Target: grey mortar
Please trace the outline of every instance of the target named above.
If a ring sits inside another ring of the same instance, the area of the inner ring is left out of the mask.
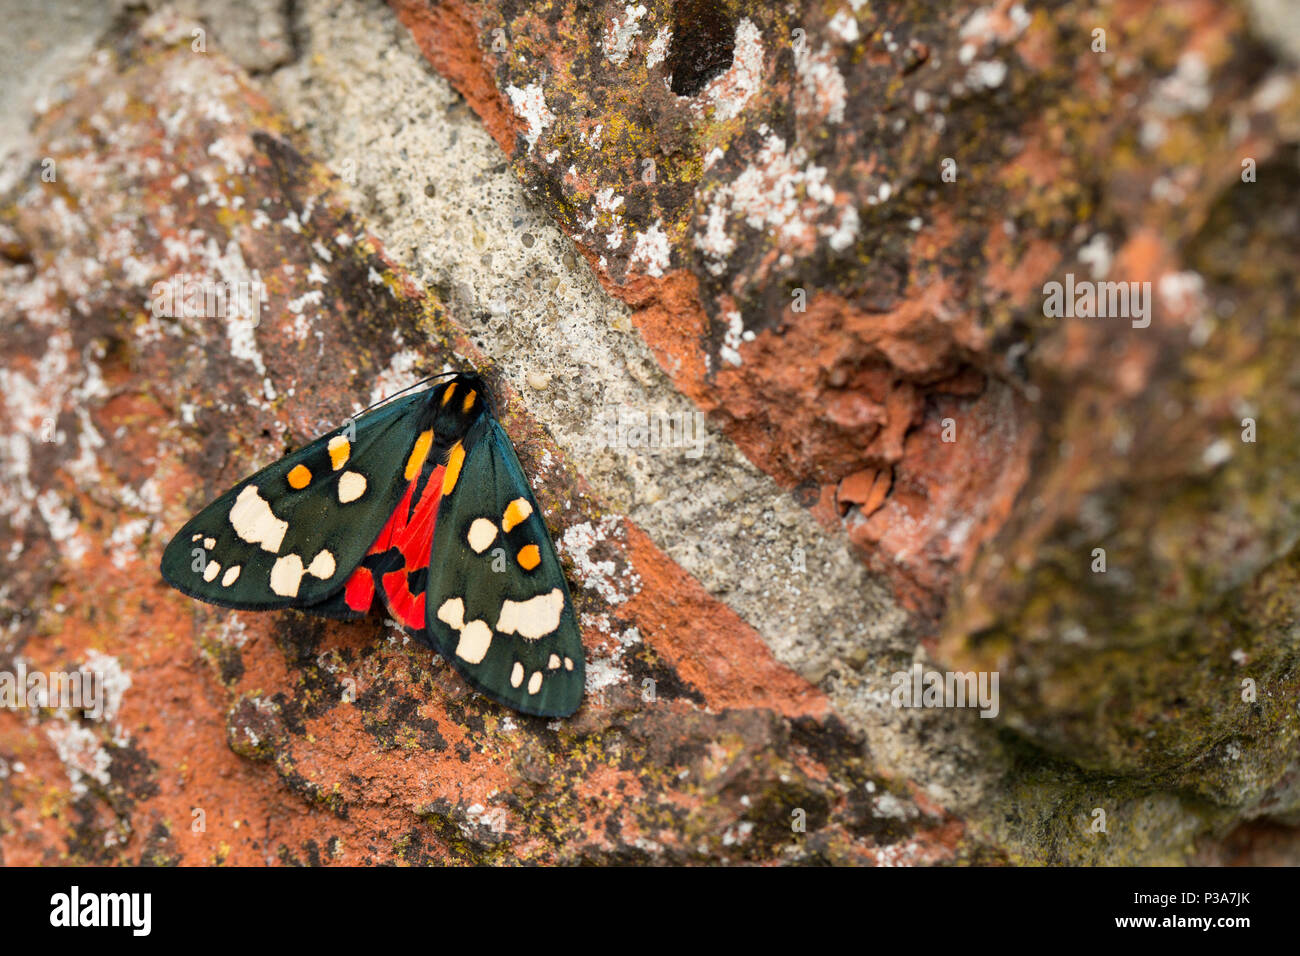
[[[30,127],[36,106],[43,98],[55,102],[67,97],[64,76],[84,61],[112,19],[112,9],[97,0],[52,4],[38,0],[7,0],[3,9],[4,29],[0,31],[0,63],[4,64],[0,95],[0,193],[8,192],[16,180],[43,157],[31,156]]]

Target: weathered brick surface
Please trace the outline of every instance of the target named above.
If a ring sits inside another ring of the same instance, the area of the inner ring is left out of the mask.
[[[44,103],[0,203],[1,611],[0,670],[93,668],[106,676],[111,706],[101,722],[49,708],[0,712],[0,860],[7,862],[855,862],[1294,862],[1297,751],[1295,698],[1296,346],[1300,84],[1286,39],[1241,6],[1210,0],[1055,5],[627,3],[311,0],[269,14],[267,30],[224,4],[200,4],[209,49],[191,49],[193,22],[170,11],[124,13],[91,60]],[[156,574],[161,547],[192,511],[255,468],[421,375],[471,363],[491,379],[570,576],[589,654],[589,699],[574,720],[548,722],[517,716],[473,694],[446,665],[383,623],[219,611],[169,591]],[[708,463],[620,460],[574,422],[630,394],[706,410],[715,429]],[[1000,717],[889,707],[890,674],[912,662],[1001,673]],[[1046,317],[1042,285],[1065,275],[1153,283],[1153,323]],[[260,319],[154,317],[152,284],[179,274],[266,283]],[[467,128],[466,102],[501,149],[501,166],[470,172],[399,131]],[[557,240],[536,225],[544,216],[577,245],[557,279],[500,260]],[[521,274],[542,322],[495,307],[521,290],[462,290]],[[425,101],[414,45],[466,99]],[[495,217],[508,164],[539,209]],[[483,233],[501,221],[529,224],[516,249]],[[589,266],[610,298],[576,295]]]
[[[496,87],[463,86],[524,179],[598,269],[678,387],[712,415],[751,459],[857,546],[869,567],[891,578],[894,597],[921,614],[923,636],[941,661],[1003,673],[1011,725],[1038,744],[1087,767],[1133,774],[1252,812],[1295,804],[1296,725],[1290,578],[1297,524],[1294,443],[1285,439],[1300,412],[1287,370],[1297,359],[1294,243],[1300,92],[1283,20],[1211,0],[1115,5],[926,4],[592,3],[393,2],[431,62],[448,75],[491,72]],[[1153,322],[1137,328],[1124,318],[1061,318],[1044,313],[1044,283],[1066,277],[1151,284]],[[449,19],[478,30],[478,48],[442,41]],[[1279,437],[1242,440],[1246,418]],[[1096,547],[1107,550],[1107,574],[1092,570]],[[1265,703],[1241,699],[1247,678]],[[517,122],[492,122],[504,102]],[[729,46],[715,61],[696,53]]]
[[[199,605],[164,586],[155,568],[169,533],[223,487],[375,398],[451,361],[493,370],[431,293],[415,287],[335,197],[330,180],[246,79],[218,55],[193,55],[182,24],[156,17],[76,78],[71,97],[40,118],[37,133],[58,174],[52,183],[30,176],[6,207],[4,280],[6,484],[5,669],[71,670],[83,665],[109,674],[113,708],[100,723],[49,708],[0,713],[0,854],[7,863],[71,861],[153,863],[728,860],[948,861],[968,853],[964,827],[903,782],[882,778],[860,738],[835,718],[823,694],[777,662],[752,629],[673,564],[636,526],[603,508],[503,382],[497,395],[572,576],[589,656],[590,696],[576,719],[554,723],[516,715],[473,694],[451,669],[380,621],[340,624],[293,613],[239,614]],[[269,292],[260,317],[159,318],[150,313],[152,284],[185,271],[210,277],[261,279]],[[807,836],[790,829],[795,808],[809,816]]]

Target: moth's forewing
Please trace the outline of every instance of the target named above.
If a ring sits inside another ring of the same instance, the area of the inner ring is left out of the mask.
[[[568,716],[579,707],[583,695],[585,664],[581,636],[567,584],[542,516],[511,443],[493,416],[485,413],[464,437],[464,458],[453,488],[445,488],[438,515],[426,597],[428,628],[436,647],[475,688],[517,710],[543,716]]]
[[[352,427],[334,430],[234,486],[187,522],[165,549],[161,564],[162,576],[174,587],[188,595],[220,606],[253,610],[305,606],[324,601],[341,588],[387,520],[406,486],[401,476],[417,436],[425,397],[417,393],[361,416]]]

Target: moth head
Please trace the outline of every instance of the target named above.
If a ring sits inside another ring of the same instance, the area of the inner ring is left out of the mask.
[[[482,413],[493,410],[493,399],[487,385],[480,376],[474,373],[458,373],[429,391],[428,404],[433,417],[433,428],[438,435],[462,434]]]

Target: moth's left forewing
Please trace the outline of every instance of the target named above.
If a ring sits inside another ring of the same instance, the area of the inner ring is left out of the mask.
[[[190,520],[165,548],[160,568],[165,579],[184,594],[221,606],[252,610],[316,605],[340,589],[382,528],[406,485],[403,472],[417,438],[421,397],[413,395],[360,418],[353,429],[331,432],[235,485]]]
[[[542,716],[569,716],[581,704],[585,677],[584,653],[572,599],[542,515],[508,437],[492,415],[485,412],[463,438],[463,459],[453,485],[445,485],[432,547],[426,606],[429,633],[437,648],[475,688],[514,709]]]

